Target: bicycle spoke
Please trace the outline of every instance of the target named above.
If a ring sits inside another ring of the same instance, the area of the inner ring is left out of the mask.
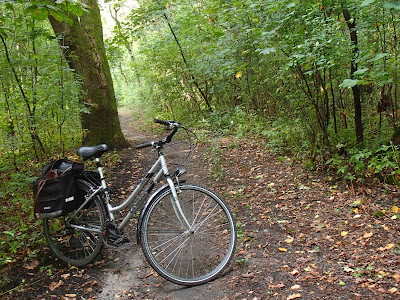
[[[179,284],[194,285],[206,282],[218,276],[228,264],[232,257],[235,246],[236,235],[233,221],[226,206],[221,199],[204,188],[189,185],[180,187],[178,198],[184,216],[191,225],[190,230],[185,231],[180,227],[179,233],[174,229],[182,216],[174,210],[173,205],[170,200],[170,192],[163,194],[156,199],[145,213],[143,223],[144,228],[141,232],[142,247],[145,255],[152,267],[161,275],[169,280]],[[178,220],[171,225],[171,218]]]
[[[67,216],[51,219],[44,219],[44,230],[47,241],[52,251],[61,259],[73,265],[80,266],[84,266],[93,260],[100,252],[103,246],[101,235],[101,230],[105,217],[103,206],[100,198],[94,196],[93,202],[77,212],[72,219]],[[86,183],[79,182],[78,187],[78,191],[76,197],[82,197],[91,190],[89,185]]]

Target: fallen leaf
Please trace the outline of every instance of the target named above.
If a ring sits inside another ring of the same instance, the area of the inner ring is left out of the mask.
[[[300,274],[298,273],[300,272],[296,269],[295,269],[288,274],[291,274],[293,276]]]
[[[288,243],[292,243],[294,240],[294,238],[292,237],[287,237],[289,238],[285,239],[285,242]]]
[[[364,238],[366,239],[372,237],[374,233],[372,232],[368,232],[370,233],[366,232],[363,237]]]
[[[61,278],[65,279],[68,279],[69,278],[71,274],[67,273],[68,274],[63,274],[62,273]]]
[[[386,246],[378,248],[378,249],[376,250],[381,251],[389,250],[395,247],[395,244],[391,243],[387,244]]]
[[[50,283],[49,288],[50,291],[53,291],[58,288],[62,285],[63,285],[63,281],[61,280],[57,281],[59,282],[54,282]]]
[[[302,297],[301,294],[297,293],[298,294],[293,294],[287,297],[286,300],[290,300],[298,298],[301,298]]]
[[[344,237],[348,235],[348,232],[346,231],[342,231],[341,234],[342,237]]]
[[[388,292],[392,294],[396,293],[398,290],[396,287],[393,287],[389,289]]]
[[[279,248],[277,249],[281,252],[286,252],[289,251],[285,248]]]
[[[78,295],[74,294],[67,294],[65,296],[70,298],[74,298]]]
[[[269,285],[269,288],[271,289],[282,288],[286,286],[282,283],[280,283],[276,285]]]
[[[254,273],[245,273],[241,275],[243,276],[241,277],[246,278],[253,278],[254,277]]]
[[[33,270],[34,269],[40,264],[39,261],[35,260],[34,260],[33,261],[24,265],[25,268],[29,270]]]
[[[294,290],[301,289],[301,286],[297,284],[295,285],[293,285],[290,289]]]
[[[400,212],[400,208],[396,206],[392,206],[391,211],[397,214],[398,213]]]

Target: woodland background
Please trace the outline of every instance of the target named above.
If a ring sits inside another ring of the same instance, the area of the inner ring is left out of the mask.
[[[399,51],[400,1],[350,0],[332,1],[212,0],[139,1],[132,6],[133,1],[109,0],[101,4],[104,23],[112,24],[112,29],[105,30],[104,49],[87,50],[92,57],[105,51],[108,61],[98,60],[110,67],[112,80],[103,84],[109,86],[119,107],[140,113],[143,119],[150,122],[154,117],[177,120],[200,132],[234,136],[256,135],[262,137],[270,150],[288,153],[310,170],[329,169],[352,183],[361,183],[366,180],[376,179],[397,184],[400,178],[399,131]],[[118,130],[119,124],[108,123],[97,112],[105,103],[101,97],[88,98],[91,90],[84,88],[89,76],[79,71],[77,51],[66,37],[57,33],[55,21],[71,28],[85,28],[88,16],[96,17],[97,1],[60,0],[56,1],[16,1],[0,1],[0,210],[3,217],[0,227],[0,267],[14,261],[19,256],[35,256],[35,251],[26,251],[43,242],[40,232],[40,223],[33,221],[31,185],[43,164],[51,158],[68,156],[83,143],[102,141],[100,137],[92,138],[97,130]],[[122,141],[114,147],[124,146]],[[108,137],[110,144],[115,139]]]

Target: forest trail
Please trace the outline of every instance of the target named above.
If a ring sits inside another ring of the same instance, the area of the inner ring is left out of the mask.
[[[136,221],[132,220],[124,232],[131,242],[119,248],[106,247],[92,264],[80,269],[68,266],[56,260],[47,247],[38,252],[42,255],[10,270],[8,276],[15,280],[7,292],[2,294],[1,299],[102,299],[161,299],[178,300],[285,299],[400,299],[400,270],[399,219],[393,218],[394,208],[399,206],[400,190],[394,186],[377,183],[355,186],[349,185],[321,172],[308,172],[289,157],[272,154],[264,145],[265,141],[255,138],[238,139],[230,136],[215,138],[207,144],[199,143],[187,168],[189,181],[210,187],[224,198],[236,217],[238,236],[237,252],[230,266],[220,278],[201,286],[187,288],[170,283],[156,274],[146,261],[140,247],[136,242]],[[130,148],[119,152],[120,163],[111,173],[111,180],[115,190],[113,198],[120,202],[133,189],[144,170],[155,157],[155,152]],[[128,113],[122,112],[120,116],[123,132],[133,145],[151,140],[155,136],[141,132],[137,123]],[[211,160],[215,163],[210,173]]]
[[[196,151],[188,169],[193,169],[201,176],[201,183],[213,188],[226,199],[236,215],[238,226],[238,249],[231,266],[222,277],[205,285],[189,288],[184,288],[168,282],[156,274],[145,261],[141,251],[135,243],[125,249],[112,250],[119,261],[107,264],[109,270],[106,274],[102,292],[96,299],[124,298],[147,299],[317,299],[395,299],[399,297],[399,265],[398,224],[389,218],[373,218],[373,212],[383,210],[399,204],[397,188],[380,184],[350,189],[324,174],[307,172],[288,158],[273,155],[256,140],[238,140],[229,137],[215,141],[219,149],[222,176],[218,182],[209,175],[207,162],[204,158],[208,145],[200,146]],[[137,131],[129,114],[121,113],[120,117],[124,135],[139,144],[153,138]],[[148,166],[149,158],[138,151],[138,160],[142,166]]]
[[[161,299],[215,299],[219,296],[229,296],[229,287],[219,287],[212,288],[213,284],[196,287],[188,289],[184,287],[173,284],[159,277],[151,268],[147,263],[140,247],[136,242],[136,220],[132,220],[128,229],[123,233],[130,238],[130,243],[119,248],[112,248],[106,250],[110,257],[102,267],[106,269],[100,293],[93,298],[103,300],[119,298],[126,299],[150,299],[154,298]],[[136,128],[138,124],[133,122],[132,118],[126,110],[119,113],[122,130],[126,139],[128,139],[133,146],[142,143],[158,138],[150,134],[143,133]],[[124,167],[129,173],[137,173],[137,179],[144,174],[137,170],[133,170],[139,162],[139,167],[141,171],[148,169],[156,157],[156,152],[146,150],[136,151],[135,157],[138,159],[126,161]],[[116,188],[121,190],[126,187],[126,177],[119,182],[116,176]],[[134,163],[131,170],[128,165],[129,161]],[[131,149],[127,152],[133,152],[136,150]]]

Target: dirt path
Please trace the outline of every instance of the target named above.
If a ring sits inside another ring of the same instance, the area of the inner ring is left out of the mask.
[[[133,226],[126,232],[132,242],[128,245],[119,248],[106,250],[117,260],[110,259],[104,266],[106,269],[103,280],[102,291],[94,298],[107,300],[113,298],[134,299],[174,299],[178,300],[182,299],[206,299],[229,298],[230,291],[230,287],[221,285],[218,281],[205,285],[191,288],[186,288],[169,282],[161,278],[150,268],[145,259],[141,249],[135,241],[135,236],[136,232]],[[132,126],[132,120],[128,113],[120,113],[120,118],[124,135],[134,145],[141,143],[147,142],[154,139],[154,136],[140,132]],[[149,151],[144,150],[136,152],[137,162],[141,165],[142,169],[147,169],[156,157],[155,151]],[[202,166],[196,169],[197,176],[206,177],[206,174],[198,173],[205,168]],[[190,171],[188,176],[193,176]]]
[[[108,273],[115,280],[106,279],[101,296],[120,295],[124,298],[149,299],[308,299],[398,299],[400,294],[399,243],[399,222],[386,217],[379,218],[373,217],[375,211],[386,211],[397,204],[398,191],[395,187],[376,184],[372,186],[349,190],[345,185],[341,186],[331,178],[317,173],[308,173],[285,157],[276,157],[256,142],[227,138],[215,142],[219,149],[214,151],[216,157],[208,158],[220,165],[213,179],[207,174],[208,165],[204,158],[205,146],[199,148],[190,167],[198,173],[202,183],[211,186],[226,198],[237,217],[239,240],[235,261],[224,276],[208,284],[192,288],[184,288],[170,283],[159,277],[149,268],[136,244],[131,245],[131,251],[122,256],[117,264],[118,276],[113,271]],[[121,119],[125,133],[128,138],[142,142],[149,138],[129,127],[130,120],[128,115],[122,114]],[[149,157],[138,155],[141,164],[146,165]]]
[[[174,300],[187,299],[247,299],[251,300],[272,299],[400,299],[400,212],[399,189],[393,186],[376,183],[353,186],[336,180],[331,176],[318,172],[307,172],[287,157],[274,155],[262,146],[264,141],[226,137],[198,147],[188,168],[190,181],[208,186],[219,193],[227,202],[235,214],[238,228],[238,243],[234,261],[222,277],[202,286],[186,288],[170,283],[159,276],[150,268],[135,240],[135,221],[123,232],[132,242],[120,248],[106,248],[94,263],[82,269],[71,268],[57,261],[45,247],[36,261],[24,261],[19,267],[11,269],[7,275],[15,280],[1,299],[168,299]],[[117,192],[112,196],[120,201],[133,188],[155,154],[142,150],[127,149],[119,153],[121,162],[118,168],[112,172],[112,182]],[[135,144],[154,138],[137,130],[129,114],[121,113],[121,122],[124,134]],[[127,188],[125,192],[120,191],[121,187]]]

